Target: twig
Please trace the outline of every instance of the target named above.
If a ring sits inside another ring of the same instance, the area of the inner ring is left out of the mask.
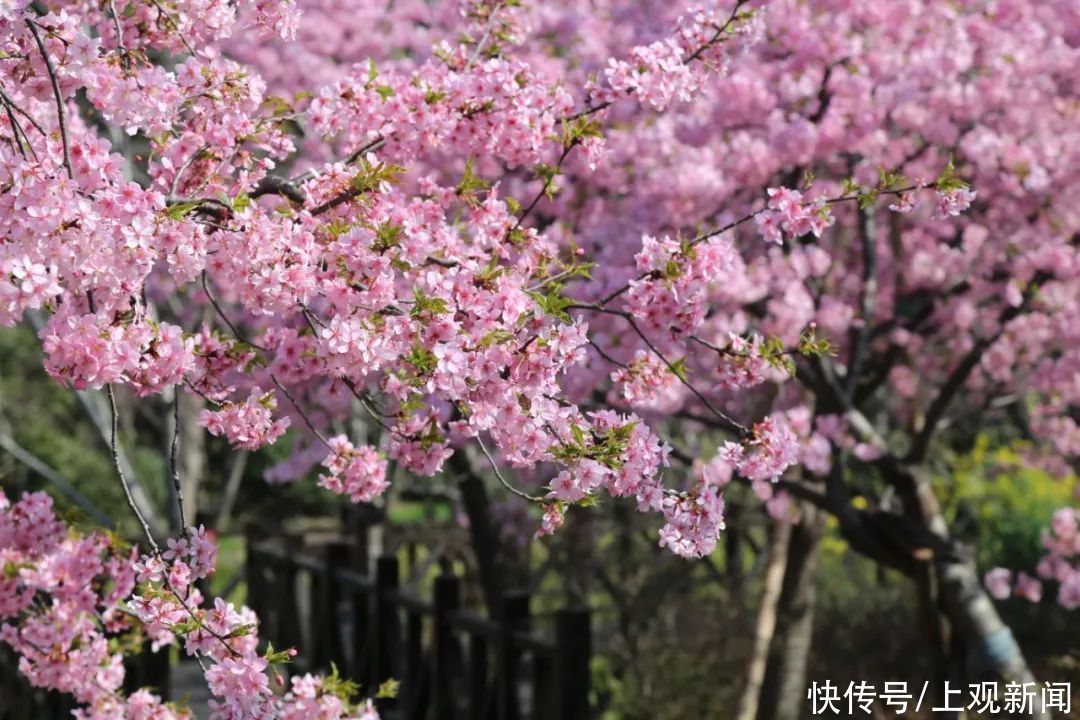
[[[534,503],[543,503],[543,498],[531,495],[512,486],[502,475],[494,459],[478,435],[476,441],[481,451],[485,456],[490,464],[495,475],[502,486],[511,493],[528,501]]]
[[[590,338],[587,339],[588,344],[592,346],[603,359],[612,364],[624,369],[629,368],[626,364],[621,362],[613,357],[601,348],[595,341]]]
[[[158,0],[150,0],[151,4],[158,10],[160,14],[166,18],[173,27],[181,41],[189,52],[191,54],[195,56],[196,52],[185,37],[181,31],[178,23],[166,9],[162,7]]]
[[[64,104],[57,77],[56,71],[38,31],[37,23],[29,17],[25,21],[31,32],[42,56],[48,72],[56,102],[62,144],[63,148],[64,166],[70,180],[74,177],[72,167],[65,119]]]
[[[484,45],[490,37],[495,18],[499,10],[502,9],[502,3],[500,2],[490,9],[482,38],[478,41],[473,53],[466,65],[466,69],[471,68],[479,58]]]
[[[577,144],[577,142],[572,142],[566,145],[556,164],[555,171],[550,174],[545,180],[540,190],[538,191],[529,204],[518,218],[512,228],[508,230],[505,237],[510,238],[514,232],[518,230],[526,219],[544,196],[548,193],[550,188],[554,183],[554,179],[561,169],[563,164],[571,151]]]
[[[47,133],[32,115],[31,115],[12,100],[0,85],[0,97],[7,105],[25,118],[43,137],[47,137]]]
[[[350,165],[367,153],[375,151],[382,147],[386,140],[383,136],[378,136],[353,152],[341,161],[343,165]],[[288,180],[288,183],[297,186],[313,178],[317,175],[317,171],[312,169]]]
[[[597,304],[581,303],[569,304],[566,309],[575,309],[596,312],[618,316],[626,320],[633,330],[652,352],[684,386],[688,388],[709,411],[728,424],[729,428],[743,436],[750,434],[749,429],[713,406],[705,396],[692,384],[684,377],[683,373],[676,368],[646,335],[641,329],[634,318],[630,313],[603,307]]]
[[[748,222],[767,210],[767,207],[763,207],[726,224],[695,236],[687,245],[691,248]],[[918,184],[892,190],[883,190],[877,191],[878,197],[889,196],[898,196],[905,193],[928,188],[931,184]],[[595,303],[603,307],[630,289],[630,284],[626,283],[600,300]],[[838,196],[825,200],[824,204],[831,205],[860,200],[860,193]],[[636,277],[637,281],[658,277],[657,271],[648,271]]]
[[[180,429],[180,415],[179,411],[180,399],[180,391],[178,386],[173,388],[174,396],[173,411],[174,427],[170,450],[170,465],[171,475],[177,502],[181,530],[186,534],[187,528],[182,487],[179,473],[178,456]]]
[[[859,220],[859,235],[862,247],[862,257],[863,265],[860,310],[861,325],[852,329],[851,345],[847,373],[844,382],[844,394],[849,401],[853,398],[868,346],[870,326],[872,322],[878,286],[876,273],[877,257],[873,218],[872,213],[861,207],[858,214]]]
[[[13,137],[17,148],[24,161],[29,159],[23,146],[24,142],[20,135],[25,136],[18,124],[18,122],[11,110],[9,106],[5,103],[4,108],[11,124],[13,133]],[[28,142],[27,146],[32,148]]]
[[[179,190],[179,185],[183,175],[187,170],[200,155],[211,147],[207,144],[205,144],[188,157],[184,161],[177,170],[170,185],[170,197],[175,197]]]
[[[284,394],[294,407],[306,425],[320,442],[329,449],[334,450],[329,442],[321,432],[317,429],[301,407],[298,402],[288,389],[277,379],[276,375],[271,374],[270,377],[279,390]]]
[[[710,47],[718,42],[724,35],[728,29],[737,18],[740,8],[748,2],[748,0],[738,0],[735,5],[728,19],[722,26],[718,27],[713,37],[708,41],[683,60],[683,64],[688,64],[700,58],[703,53]]]
[[[109,12],[113,21],[114,27],[117,37],[117,42],[118,48],[121,54],[121,61],[126,69],[130,65],[130,59],[123,40],[123,31],[115,5],[115,0],[108,0]]]
[[[201,275],[202,286],[212,306],[218,315],[233,333],[236,339],[257,349],[265,351],[265,348],[247,339],[229,319],[220,306],[210,289],[208,283],[206,271],[204,270]]]
[[[682,64],[688,64],[698,59],[710,47],[718,42],[733,22],[737,19],[738,11],[749,0],[738,0],[728,20],[721,26],[717,30],[713,37],[684,59]],[[568,116],[564,119],[569,122],[595,114],[613,105],[613,101],[608,100],[601,102]]]
[[[133,513],[140,524],[150,548],[155,555],[159,554],[159,547],[151,532],[148,522],[133,498],[128,481],[121,464],[118,446],[118,416],[112,383],[106,385],[106,390],[111,416],[111,430],[110,445],[113,463],[115,469],[120,479],[127,503]]]

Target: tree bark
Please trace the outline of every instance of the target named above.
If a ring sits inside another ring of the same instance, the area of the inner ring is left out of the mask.
[[[1009,628],[1005,625],[985,590],[972,560],[960,558],[942,558],[934,562],[943,612],[949,620],[953,641],[963,648],[965,682],[975,682],[998,679],[1018,683],[1035,682],[1035,678]],[[1040,720],[1050,720],[1050,714],[1042,710],[1036,702],[1035,712],[1028,716]]]
[[[758,720],[798,720],[805,705],[805,693],[814,626],[815,592],[814,583],[822,539],[825,529],[826,512],[806,502],[800,504],[801,521],[793,528],[789,542],[788,561],[779,603],[778,624],[769,656],[765,679],[761,689]]]
[[[886,461],[881,466],[887,478],[897,489],[904,503],[908,531],[902,536],[908,544],[907,552],[914,556],[929,556],[939,608],[948,622],[947,641],[952,645],[943,649],[943,657],[963,657],[962,682],[1001,680],[1008,682],[1034,682],[1034,676],[1009,628],[1003,622],[980,579],[971,552],[950,536],[948,526],[929,478],[923,469]],[[1049,715],[1037,706],[1028,717],[1040,720],[1049,720]]]
[[[778,606],[787,565],[792,526],[789,518],[781,518],[774,521],[770,535],[763,591],[755,624],[754,641],[745,684],[738,705],[737,720],[754,720],[757,714],[760,694],[765,677],[770,647],[776,626]]]

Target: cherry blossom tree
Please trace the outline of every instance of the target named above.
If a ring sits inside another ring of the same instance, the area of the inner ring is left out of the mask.
[[[746,483],[776,517],[800,517],[807,534],[829,513],[853,548],[918,580],[977,665],[960,672],[1028,679],[1030,671],[941,513],[927,473],[936,445],[957,425],[1005,416],[1045,443],[1031,462],[1067,463],[1080,433],[1074,420],[1078,131],[1075,97],[1080,13],[1070,0],[852,3],[839,0],[695,3],[474,0],[384,3],[186,0],[13,3],[0,10],[0,228],[0,322],[39,318],[44,367],[61,384],[105,392],[117,478],[145,533],[138,550],[99,532],[70,536],[42,494],[4,500],[0,512],[0,638],[17,650],[30,681],[74,694],[87,718],[180,716],[144,690],[123,698],[121,661],[106,639],[133,631],[201,658],[219,718],[374,716],[337,678],[294,677],[288,693],[272,693],[268,671],[290,653],[261,652],[251,611],[201,596],[193,582],[213,570],[213,546],[187,516],[173,439],[172,482],[179,527],[167,543],[156,530],[119,455],[116,390],[201,401],[200,426],[242,451],[288,442],[293,453],[275,478],[317,477],[319,486],[357,502],[374,502],[387,490],[390,463],[423,478],[478,452],[508,498],[535,508],[541,536],[558,532],[568,509],[608,494],[657,517],[659,545],[691,559],[711,553],[725,527],[723,488]],[[341,432],[354,410],[366,415],[379,440]],[[807,576],[797,562],[787,568],[796,588]]]

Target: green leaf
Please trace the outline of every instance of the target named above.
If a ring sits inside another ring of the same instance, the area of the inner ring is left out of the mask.
[[[954,156],[950,154],[947,164],[941,174],[937,179],[934,184],[935,189],[941,192],[947,192],[960,189],[968,186],[967,182],[957,176],[955,171]]]
[[[372,247],[376,252],[382,253],[398,245],[404,230],[401,226],[388,223],[380,226],[375,229],[375,238]]]
[[[571,320],[566,308],[573,304],[572,300],[561,294],[561,287],[557,282],[548,286],[546,294],[538,291],[526,291],[528,295],[534,299],[545,314],[567,322]]]
[[[441,298],[435,298],[427,296],[420,288],[414,288],[414,304],[410,314],[413,318],[428,315],[446,314],[450,311],[445,300]]]
[[[169,206],[166,211],[169,218],[175,221],[180,221],[188,214],[197,208],[202,203],[196,202],[185,202],[183,203],[177,203]]]
[[[384,699],[382,698],[390,699],[395,698],[398,696],[400,689],[400,683],[396,680],[392,678],[386,680],[380,684],[376,692],[376,698]]]
[[[478,348],[485,349],[497,344],[501,345],[513,340],[515,336],[507,330],[501,328],[497,328],[486,333],[481,339],[478,344]]]
[[[687,382],[687,374],[686,361],[685,357],[672,361],[670,364],[670,369],[682,382]]]
[[[289,650],[279,651],[274,650],[272,643],[268,642],[266,651],[264,656],[268,663],[273,664],[289,663],[293,655]]]
[[[491,184],[475,173],[473,157],[466,160],[463,176],[456,189],[457,195],[471,205],[477,204],[480,195],[487,191]]]
[[[437,357],[429,350],[418,343],[413,346],[409,355],[405,356],[404,360],[413,367],[419,375],[427,375],[433,372],[437,366]]]
[[[430,105],[436,104],[449,96],[445,91],[430,89],[425,92],[425,102]]]

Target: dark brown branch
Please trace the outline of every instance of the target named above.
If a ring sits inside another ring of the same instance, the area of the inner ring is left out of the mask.
[[[332,446],[322,433],[314,425],[290,391],[281,383],[275,375],[271,373],[271,380],[290,402],[301,417],[305,424],[318,440],[329,449],[333,450]]]
[[[106,390],[111,416],[111,424],[110,447],[113,464],[120,480],[127,504],[136,518],[140,525],[149,547],[155,555],[159,554],[159,547],[151,531],[147,520],[135,501],[127,478],[121,462],[118,443],[118,415],[114,392],[112,384],[106,384]]]
[[[1038,272],[1025,290],[1020,305],[1009,307],[999,316],[999,329],[986,338],[978,340],[949,375],[942,385],[927,411],[922,429],[915,438],[910,451],[905,459],[908,463],[916,463],[924,459],[935,431],[938,427],[952,401],[959,393],[974,370],[980,363],[984,354],[1004,333],[1009,322],[1027,311],[1036,292],[1037,286],[1049,277],[1045,272]]]
[[[698,235],[688,243],[691,248],[748,222],[767,210],[767,208],[763,207],[726,224]],[[893,190],[883,190],[878,193],[878,197],[894,196],[928,187],[925,183],[921,185],[913,185]],[[606,305],[630,289],[631,284],[627,283],[598,301],[598,305]],[[860,193],[837,196],[824,201],[826,205],[831,205],[860,200]],[[635,280],[643,280],[658,277],[656,271],[640,274]]]
[[[172,439],[170,445],[170,473],[173,486],[176,497],[177,509],[182,533],[186,535],[187,529],[187,520],[185,514],[183,492],[179,472],[178,458],[180,427],[180,415],[179,411],[180,399],[180,390],[178,385],[174,387],[173,417],[174,425]]]
[[[12,100],[0,85],[0,100],[3,100],[6,105],[25,118],[43,137],[47,137],[47,133],[32,115],[31,115]]]
[[[617,316],[626,320],[633,330],[652,352],[684,386],[688,388],[709,411],[727,425],[729,430],[736,432],[741,436],[745,436],[751,433],[749,429],[713,406],[705,396],[691,383],[685,378],[683,373],[662,353],[640,328],[632,315],[627,312],[605,308],[595,304],[576,303],[567,306],[567,309],[575,309],[603,313]]]
[[[540,201],[550,190],[556,176],[562,168],[562,166],[572,149],[578,143],[572,142],[566,145],[557,162],[555,167],[556,171],[546,178],[541,188],[525,208],[513,226],[505,233],[508,240],[514,232],[518,230]]]
[[[273,175],[267,175],[261,180],[250,194],[251,198],[255,199],[264,195],[273,194],[279,195],[302,206],[307,200],[307,195],[291,181],[285,178]]]
[[[313,208],[309,213],[313,216],[317,216],[323,214],[364,194],[367,190],[364,188],[351,187],[346,191],[339,194]]]
[[[858,215],[858,232],[862,249],[862,282],[859,313],[861,323],[853,327],[850,334],[850,346],[848,366],[843,389],[845,397],[850,402],[854,396],[868,346],[869,332],[873,317],[878,286],[877,279],[877,252],[872,209],[860,208]]]
[[[64,103],[60,89],[55,68],[38,31],[38,24],[30,18],[26,18],[26,23],[32,34],[46,66],[52,86],[56,104],[63,151],[63,161],[69,180],[74,178],[70,156],[70,151],[65,118]]]
[[[254,343],[246,339],[245,337],[227,316],[210,290],[206,271],[204,270],[201,275],[201,284],[208,299],[216,313],[232,332],[236,339],[259,350],[265,350],[265,348]]]

